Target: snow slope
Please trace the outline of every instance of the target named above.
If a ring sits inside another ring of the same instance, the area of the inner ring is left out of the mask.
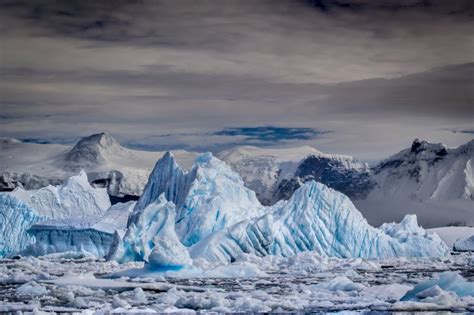
[[[30,255],[39,256],[52,253],[69,252],[87,253],[99,257],[103,257],[109,252],[115,232],[124,235],[127,224],[128,217],[136,203],[131,201],[127,203],[118,203],[110,207],[102,216],[94,215],[79,218],[77,217],[55,220],[50,220],[32,225],[27,232],[35,238],[34,244],[29,245],[27,249],[22,253],[25,255]]]
[[[99,187],[107,187],[110,195],[119,197],[128,196],[140,196],[149,174],[156,160],[162,156],[165,152],[152,152],[132,150],[122,147],[109,133],[98,133],[82,139],[73,147],[65,145],[24,143],[15,139],[3,138],[0,141],[0,190],[10,190],[19,186],[29,190],[47,186],[48,184],[57,185],[80,170],[85,169],[88,174],[90,182]],[[196,154],[191,152],[178,150],[174,152],[181,165],[185,167],[191,166]]]
[[[260,148],[249,146],[242,146],[220,152],[216,155],[226,162],[241,175],[247,187],[255,191],[259,199],[263,204],[270,205],[282,199],[288,199],[293,193],[298,188],[305,182],[311,180],[317,180],[350,196],[364,195],[370,184],[368,180],[368,165],[360,162],[349,156],[322,153],[314,148],[307,146],[280,149]]]
[[[441,257],[448,253],[448,248],[436,234],[427,234],[422,228],[418,227],[415,216],[408,216],[399,224],[392,223],[379,229],[370,226],[360,213],[346,196],[323,185],[314,181],[310,181],[297,190],[289,201],[279,203],[272,208],[268,208],[266,214],[257,218],[243,221],[223,230],[214,233],[191,248],[191,257],[195,258],[202,257],[210,261],[231,262],[244,253],[249,253],[261,256],[272,255],[291,256],[304,251],[313,251],[323,256],[340,257],[384,258],[401,256],[412,257],[428,256]]]
[[[129,224],[133,223],[141,216],[141,212],[150,204],[156,202],[162,194],[169,200],[176,204],[176,232],[184,245],[190,246],[215,231],[249,218],[255,217],[263,213],[263,209],[256,197],[254,192],[244,186],[242,179],[224,162],[216,158],[210,153],[203,154],[196,158],[194,167],[188,173],[178,166],[171,153],[167,153],[157,163],[151,174],[143,194],[138,201],[133,213],[130,218]]]

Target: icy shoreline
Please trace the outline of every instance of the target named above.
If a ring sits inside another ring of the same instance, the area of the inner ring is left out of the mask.
[[[157,272],[137,277],[103,278],[110,274],[143,267],[143,263],[136,262],[123,264],[95,260],[78,254],[48,255],[40,258],[26,257],[16,260],[0,260],[0,311],[4,312],[41,310],[46,311],[76,312],[93,311],[100,313],[114,311],[166,312],[194,312],[201,311],[224,312],[278,312],[299,311],[324,312],[345,310],[362,311],[474,311],[474,296],[457,297],[453,292],[430,290],[428,298],[405,301],[399,300],[419,283],[436,278],[443,272],[454,271],[472,284],[474,280],[474,254],[465,253],[441,259],[408,259],[404,258],[377,260],[322,258],[312,253],[304,253],[290,258],[245,256],[229,266],[220,266],[202,261],[196,263],[194,268],[203,270],[201,274],[188,275],[184,272],[168,273]],[[232,277],[219,277],[219,272],[227,275],[233,270]]]

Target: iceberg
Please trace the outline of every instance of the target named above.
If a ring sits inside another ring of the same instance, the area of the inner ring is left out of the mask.
[[[100,188],[93,188],[88,181],[87,174],[82,170],[78,175],[70,177],[65,183],[59,186],[49,186],[38,189],[39,190],[26,191],[21,188],[17,188],[10,194],[26,203],[39,214],[52,219],[59,219],[71,217],[78,217],[94,215],[99,215],[106,211],[111,205],[106,189]]]
[[[149,178],[143,194],[138,201],[133,213],[130,218],[129,225],[135,223],[149,205],[157,201],[162,193],[168,201],[173,202],[176,206],[176,232],[182,243],[186,246],[191,246],[212,233],[221,229],[232,225],[242,220],[255,217],[263,214],[264,208],[257,199],[253,191],[245,187],[241,177],[224,162],[216,158],[210,153],[206,153],[196,158],[194,167],[188,172],[181,169],[177,164],[172,154],[168,151],[157,163]]]
[[[33,224],[45,220],[46,218],[37,214],[29,205],[14,197],[7,194],[0,194],[0,258],[10,256],[26,248],[30,244],[34,242],[34,238],[26,233],[26,230]]]
[[[322,256],[345,258],[385,258],[402,256],[407,257],[442,257],[448,253],[448,248],[436,234],[429,234],[416,225],[416,217],[408,216],[399,224],[387,225],[380,229],[370,226],[362,215],[355,207],[347,196],[315,181],[309,181],[297,190],[288,202],[280,202],[273,207],[267,209],[267,213],[257,218],[245,220],[225,229],[216,232],[190,248],[191,258],[202,257],[209,261],[232,262],[243,253],[254,254],[258,256],[277,255],[288,257],[304,251],[312,251]]]
[[[425,298],[435,296],[441,294],[442,290],[451,292],[455,293],[458,297],[473,296],[474,298],[474,283],[466,280],[456,272],[448,271],[439,274],[438,278],[421,282],[408,292],[401,298],[401,301],[417,300],[421,300]]]
[[[474,251],[474,235],[464,239],[459,239],[455,242],[453,246],[454,250],[459,251]]]
[[[180,241],[175,231],[175,218],[176,208],[173,202],[167,201],[163,192],[159,197],[157,202],[150,203],[143,209],[141,209],[139,216],[134,216],[133,221],[129,221],[128,229],[123,239],[116,233],[113,245],[107,258],[116,260],[120,262],[135,261],[142,261],[146,262],[148,267],[153,268],[178,268],[193,264],[186,248]]]
[[[77,252],[90,254],[99,257],[104,257],[109,251],[114,238],[115,231],[123,235],[126,229],[128,217],[136,203],[132,201],[127,203],[119,203],[112,206],[105,212],[103,216],[95,216],[50,220],[32,225],[28,232],[36,240],[34,244],[30,245],[21,253],[27,255],[40,256],[53,253],[68,252]]]

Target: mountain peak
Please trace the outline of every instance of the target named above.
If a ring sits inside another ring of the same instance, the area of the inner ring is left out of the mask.
[[[115,153],[125,150],[108,132],[102,132],[80,139],[70,151],[66,153],[65,159],[67,162],[71,162],[75,164],[79,164],[83,166],[89,166],[103,164],[106,162],[104,155],[111,154],[117,154]]]

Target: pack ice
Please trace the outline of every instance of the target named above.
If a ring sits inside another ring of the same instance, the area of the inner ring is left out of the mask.
[[[33,242],[34,238],[27,235],[27,231],[34,223],[51,219],[61,219],[80,218],[90,216],[99,216],[107,210],[110,206],[110,201],[105,189],[94,189],[88,182],[86,173],[82,171],[78,175],[70,178],[63,184],[59,186],[48,186],[37,190],[27,191],[21,188],[17,188],[12,192],[0,195],[0,234],[2,237],[0,253],[0,257],[11,255],[25,249],[27,245]]]
[[[383,258],[403,256],[410,257],[430,256],[439,257],[448,254],[448,248],[436,234],[428,234],[417,224],[415,216],[408,216],[399,224],[392,223],[379,229],[370,226],[360,213],[346,196],[322,184],[312,181],[306,183],[296,191],[288,202],[282,202],[273,207],[268,209],[268,213],[255,219],[243,221],[213,234],[191,248],[191,258],[203,257],[210,261],[231,262],[244,253],[251,253],[259,256],[272,255],[291,256],[304,251],[313,251],[323,256],[346,258],[356,257],[367,258]]]

